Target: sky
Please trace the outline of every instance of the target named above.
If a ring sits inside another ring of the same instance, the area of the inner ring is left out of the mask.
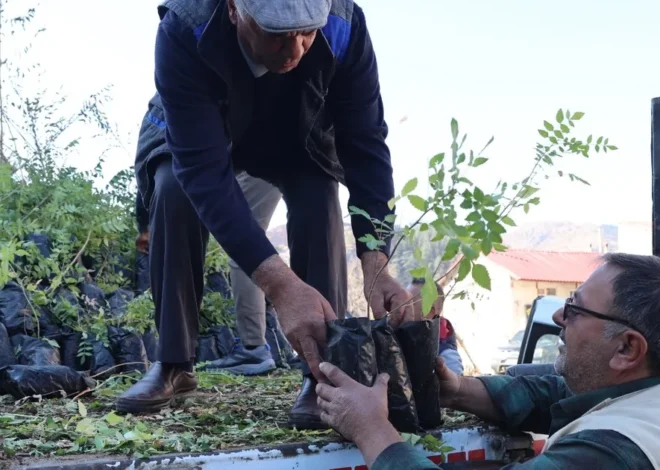
[[[419,176],[421,195],[425,195],[428,158],[450,149],[450,120],[456,117],[462,132],[468,132],[467,147],[479,151],[492,135],[496,139],[486,155],[492,160],[472,176],[485,190],[494,186],[498,179],[514,180],[524,176],[533,163],[534,147],[543,119],[553,119],[559,107],[586,113],[575,134],[585,137],[591,133],[607,136],[620,150],[586,159],[576,157],[562,162],[564,170],[575,172],[592,183],[589,187],[563,180],[544,182],[539,196],[543,202],[528,215],[516,217],[517,222],[561,220],[596,223],[651,220],[650,99],[660,95],[660,39],[657,22],[660,17],[660,3],[656,0],[557,0],[550,2],[523,0],[406,0],[363,0],[357,3],[364,9],[378,62],[396,187],[399,191],[408,179]],[[138,129],[153,91],[153,50],[158,18],[155,0],[114,0],[107,2],[76,0],[40,0],[37,22],[47,28],[35,43],[31,58],[41,63],[48,87],[60,87],[74,102],[107,85],[113,85],[113,100],[108,108],[111,119],[118,124],[124,149],[113,152],[106,162],[107,176],[132,164]],[[96,163],[94,153],[86,152],[71,157],[70,163],[88,169]],[[416,211],[404,203],[398,209],[403,221],[412,219]],[[271,225],[285,224],[286,213],[282,202]],[[25,4],[27,0],[12,0],[13,8]],[[347,190],[341,190],[342,206],[346,206]]]

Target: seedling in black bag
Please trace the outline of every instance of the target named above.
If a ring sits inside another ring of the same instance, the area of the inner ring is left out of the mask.
[[[389,419],[393,426],[400,432],[416,432],[420,428],[412,385],[409,377],[408,368],[402,351],[393,329],[389,324],[387,316],[371,323],[372,336],[375,344],[377,363],[379,373],[386,373],[391,377],[388,386],[388,401]]]
[[[439,345],[439,317],[434,320],[426,320],[406,323],[396,330],[396,334],[402,349],[407,364],[418,414],[420,426],[424,429],[433,429],[438,427],[443,423],[442,410],[440,403],[440,383],[435,371],[435,362]]]
[[[378,373],[375,347],[371,332],[370,320],[367,317],[328,321],[327,326],[327,344],[325,352],[325,360],[334,365],[359,383],[371,387]]]

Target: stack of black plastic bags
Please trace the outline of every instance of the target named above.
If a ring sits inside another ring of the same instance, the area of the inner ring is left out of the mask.
[[[439,380],[435,372],[435,363],[439,342],[439,319],[405,323],[397,329],[392,328],[387,317],[377,320],[361,317],[328,322],[327,343],[325,351],[325,360],[339,368],[356,381],[367,386],[371,387],[379,373],[387,373],[390,377],[388,388],[389,421],[399,432],[415,432],[439,427],[443,421],[442,409],[440,405],[440,387]]]

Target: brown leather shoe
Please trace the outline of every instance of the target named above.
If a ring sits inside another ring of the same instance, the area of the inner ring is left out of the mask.
[[[306,429],[309,430],[314,429],[318,430],[323,429],[329,429],[329,426],[322,422],[320,416],[320,410],[317,403],[317,395],[315,390],[317,383],[313,376],[303,376],[303,381],[300,392],[289,416],[288,423],[289,427],[294,427],[300,430]]]
[[[174,398],[181,397],[191,393],[198,387],[194,374],[174,367],[165,366],[160,362],[155,362],[142,379],[117,398],[115,407],[118,412],[135,414],[144,413],[153,413],[169,406]]]

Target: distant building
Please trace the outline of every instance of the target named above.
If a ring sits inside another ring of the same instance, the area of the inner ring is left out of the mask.
[[[472,355],[478,357],[477,362],[483,373],[488,371],[490,358],[497,347],[503,345],[526,326],[528,313],[535,298],[541,295],[554,295],[567,298],[583,282],[596,267],[601,254],[593,252],[554,252],[542,251],[511,250],[504,252],[493,252],[487,257],[482,257],[479,262],[487,267],[491,280],[491,290],[487,291],[481,288],[469,277],[455,287],[454,292],[466,291],[469,297],[464,300],[449,298],[445,305],[445,313],[462,336]]]

